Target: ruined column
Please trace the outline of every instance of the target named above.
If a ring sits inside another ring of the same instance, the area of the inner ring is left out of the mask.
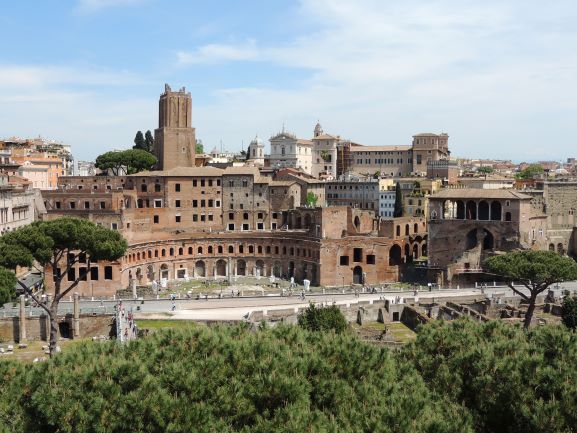
[[[73,319],[73,339],[80,338],[80,311],[79,298],[79,294],[76,292],[74,295]]]
[[[136,279],[133,279],[131,282],[133,299],[137,299],[137,292]],[[75,301],[76,303],[76,298],[77,294],[75,294]]]
[[[26,325],[25,299],[24,295],[20,295],[19,316],[19,343],[23,343],[27,340]]]

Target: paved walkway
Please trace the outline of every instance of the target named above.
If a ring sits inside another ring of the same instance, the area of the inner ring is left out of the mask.
[[[189,302],[178,304],[176,310],[170,312],[172,308],[167,305],[166,311],[170,314],[170,319],[183,320],[222,320],[239,321],[245,319],[254,311],[269,311],[308,307],[310,302],[321,304],[355,305],[360,301],[378,302],[387,299],[393,302],[397,296],[406,297],[413,299],[415,295],[411,292],[400,293],[360,294],[357,298],[354,294],[344,295],[327,295],[307,296],[303,302],[298,296],[281,298],[275,297],[241,299],[227,299]],[[472,296],[481,296],[480,290],[459,290],[458,292],[452,291],[421,292],[417,294],[419,299],[437,299]],[[167,312],[151,312],[149,313],[135,313],[135,319],[167,319]]]

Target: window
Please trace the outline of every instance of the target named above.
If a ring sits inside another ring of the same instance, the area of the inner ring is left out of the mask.
[[[180,183],[176,183],[175,186],[175,192],[180,192],[181,188],[180,187]]]
[[[93,281],[97,281],[99,278],[99,271],[98,267],[92,267],[90,273],[90,279]]]
[[[198,207],[198,202],[197,200],[193,200],[192,203],[194,208]]]
[[[220,200],[216,200],[215,203],[215,207],[218,207],[216,208],[220,207]]]
[[[244,247],[243,245],[239,245],[239,253],[242,254],[244,253]]]
[[[153,218],[153,222],[154,224],[158,224],[159,222],[159,217],[158,215],[154,215]]]
[[[157,183],[155,185],[155,192],[160,192],[161,190],[161,185]]]
[[[221,182],[220,179],[217,179],[217,186],[221,186]]]
[[[210,199],[208,201],[208,207],[213,207],[213,201],[214,200]]]
[[[162,206],[162,200],[160,199],[155,199],[154,202],[154,207],[157,208],[161,208]]]
[[[82,281],[87,281],[87,279],[88,271],[86,267],[83,267],[79,268],[79,280]]]
[[[366,263],[369,264],[374,264],[376,263],[375,259],[375,255],[367,255],[366,258]]]
[[[249,224],[242,224],[242,230],[250,230],[250,229],[249,226],[250,228]]]
[[[197,180],[195,180],[197,179],[193,180],[193,187],[197,187]]]
[[[90,203],[89,201],[85,201],[84,204],[84,209],[90,209]]]
[[[176,223],[180,223],[181,221],[181,217],[180,215],[176,215],[175,217],[175,221]]]
[[[249,218],[249,214],[247,213],[243,213],[243,218],[244,220],[248,220]]]
[[[234,248],[232,245],[228,247],[228,252],[229,254],[233,254],[234,252]]]
[[[103,201],[101,201],[100,204],[100,209],[105,209],[106,207],[106,203]]]
[[[205,222],[206,219],[206,215],[205,214],[201,214],[201,222]]]
[[[193,222],[197,222],[198,220],[198,216],[197,214],[193,214]]]
[[[141,187],[141,192],[147,192],[147,186],[146,184],[142,184]]]
[[[223,252],[223,248],[220,244],[217,248],[218,254],[222,254]]]
[[[264,223],[260,222],[258,222],[257,225],[257,229],[260,230],[264,230]]]
[[[232,213],[229,213],[229,218],[230,220],[234,220],[234,213],[230,212]]]
[[[112,280],[113,274],[112,270],[112,266],[105,266],[104,269],[104,276],[105,280]]]
[[[55,201],[55,205],[56,209],[60,209],[61,207],[61,202],[57,201],[56,203]]]
[[[181,206],[181,201],[179,200],[175,200],[175,207],[180,208]]]
[[[204,187],[205,185],[205,181],[203,178],[200,183],[201,187]]]
[[[362,260],[362,248],[354,248],[353,253],[353,261],[356,262],[361,262]]]
[[[116,223],[111,223],[111,229],[113,230],[117,230],[118,228],[118,224]],[[129,228],[129,224],[128,222],[128,226]]]
[[[228,226],[228,230],[232,230],[231,231],[235,230],[235,226],[234,223],[229,223]]]
[[[203,200],[201,200],[201,207],[205,207],[206,206],[206,202],[203,198]]]
[[[258,213],[257,215],[258,219],[263,219],[263,213]]]
[[[213,180],[211,179],[209,180],[208,181],[208,186],[211,187],[213,186]]]

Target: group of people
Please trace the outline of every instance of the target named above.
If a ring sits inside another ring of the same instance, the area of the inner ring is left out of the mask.
[[[117,337],[120,341],[124,342],[129,340],[136,339],[138,335],[138,328],[133,315],[132,311],[126,311],[126,310],[121,300],[115,307],[117,311],[118,328],[119,334]]]

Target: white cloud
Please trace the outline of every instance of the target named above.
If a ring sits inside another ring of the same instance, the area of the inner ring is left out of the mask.
[[[79,13],[90,13],[97,12],[104,9],[116,7],[132,6],[137,5],[143,3],[148,0],[79,0],[76,10]]]
[[[288,42],[271,44],[264,40],[253,40],[249,43],[212,43],[180,54],[179,64],[251,61],[311,71],[296,89],[286,90],[283,83],[248,92],[226,89],[215,92],[216,100],[211,104],[197,109],[199,135],[207,134],[209,141],[229,132],[228,143],[240,135],[247,137],[250,130],[275,127],[288,118],[287,127],[304,136],[310,135],[317,118],[325,119],[325,130],[369,144],[408,144],[412,133],[444,130],[451,134],[454,154],[520,158],[526,147],[543,148],[541,140],[554,140],[562,129],[569,136],[572,126],[568,116],[558,115],[559,109],[570,110],[576,116],[577,89],[574,85],[574,74],[577,69],[576,34],[567,22],[567,10],[575,8],[567,2],[542,14],[542,5],[530,2],[464,2],[455,0],[391,2],[378,1],[302,0],[300,14],[309,33],[300,33]],[[542,157],[559,157],[565,152],[560,143],[555,155],[550,148]],[[229,119],[224,132],[221,118]]]
[[[209,64],[230,61],[242,61],[257,60],[261,57],[256,47],[254,40],[250,40],[242,44],[237,45],[217,44],[208,44],[200,47],[196,50],[192,52],[182,51],[177,52],[177,61],[178,65],[202,64]]]

